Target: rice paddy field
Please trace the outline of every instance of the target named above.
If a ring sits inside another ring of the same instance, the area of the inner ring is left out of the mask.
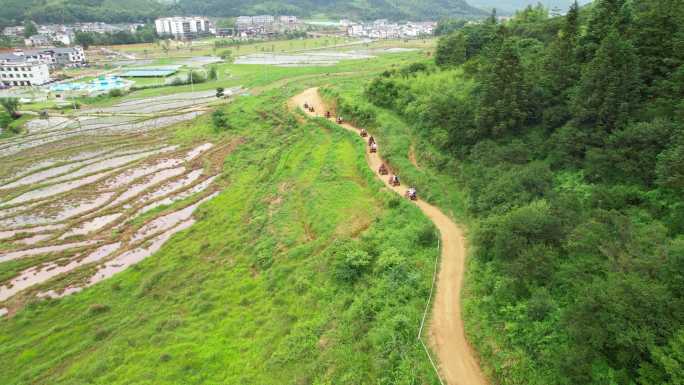
[[[199,84],[148,88],[119,97],[81,98],[77,109],[50,110],[48,119],[28,118],[21,134],[0,140],[0,371],[3,384],[436,384],[440,383],[416,336],[428,298],[438,253],[436,230],[414,205],[388,192],[366,167],[364,145],[359,137],[321,119],[310,119],[286,106],[292,96],[311,86],[340,87],[363,83],[377,73],[425,57],[430,48],[399,43],[367,48],[364,57],[342,58],[322,66],[305,60],[297,66],[215,63],[218,79]],[[229,123],[227,129],[217,130],[212,123],[212,111],[223,111]],[[226,97],[216,98],[217,87],[225,88]],[[359,47],[339,48],[341,54]],[[240,52],[260,52],[258,46]]]

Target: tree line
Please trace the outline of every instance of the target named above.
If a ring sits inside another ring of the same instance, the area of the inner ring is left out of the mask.
[[[551,18],[544,6],[529,7],[502,25],[493,17],[481,24],[447,23],[437,46],[434,60],[388,71],[368,83],[364,95],[375,105],[395,111],[445,156],[434,156],[433,165],[454,176],[468,192],[468,212],[477,220],[473,232],[473,257],[469,287],[472,297],[466,311],[468,322],[479,325],[470,335],[501,384],[612,384],[671,385],[684,383],[684,27],[684,3],[677,0],[599,0],[584,8],[573,5],[565,16]]]

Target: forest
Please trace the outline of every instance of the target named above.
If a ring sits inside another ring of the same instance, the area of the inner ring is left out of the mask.
[[[485,12],[468,4],[465,0],[379,0],[369,1],[285,0],[276,2],[259,0],[236,1],[230,0],[181,0],[174,2],[166,2],[154,0],[5,0],[0,11],[0,26],[18,24],[27,19],[40,23],[67,23],[91,21],[115,22],[138,22],[152,20],[157,17],[171,15],[208,15],[218,17],[230,17],[242,15],[273,14],[291,14],[303,17],[350,17],[367,20],[382,18],[405,20],[416,20],[438,19],[444,17],[456,17],[469,18],[486,16]]]
[[[354,118],[372,122],[374,108],[395,113],[436,150],[429,158],[432,165],[456,180],[466,192],[472,251],[468,274],[466,314],[467,331],[489,373],[501,384],[620,384],[663,385],[684,383],[684,32],[684,2],[677,0],[600,0],[587,7],[572,6],[564,17],[551,18],[544,6],[529,7],[502,25],[492,18],[480,25],[456,25],[440,39],[433,59],[386,71],[366,84],[366,100],[346,109]]]
[[[0,10],[0,26],[21,24],[25,20],[31,20],[37,23],[66,23],[99,21],[112,23],[133,22],[152,20],[167,13],[167,6],[155,0],[3,0]]]

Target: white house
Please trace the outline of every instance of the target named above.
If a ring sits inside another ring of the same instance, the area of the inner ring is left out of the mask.
[[[25,45],[31,47],[39,47],[53,45],[58,43],[62,45],[67,46],[71,45],[73,41],[73,35],[66,33],[39,33],[41,34],[34,35],[26,39],[25,40]]]
[[[158,35],[163,36],[172,36],[177,39],[188,39],[209,34],[211,27],[211,23],[206,17],[168,17],[166,18],[160,18],[155,20],[155,28]]]
[[[0,55],[0,82],[5,86],[28,86],[41,85],[50,81],[48,64],[41,61],[31,61],[19,56],[11,54]]]
[[[252,23],[258,25],[262,25],[273,24],[275,21],[275,17],[271,15],[260,15],[256,16],[252,16]]]
[[[298,20],[296,16],[292,16],[287,15],[283,16],[279,16],[279,22],[283,24],[290,24],[290,25],[299,23],[298,22]]]

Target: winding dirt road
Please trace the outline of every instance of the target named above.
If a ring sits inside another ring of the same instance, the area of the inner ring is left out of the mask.
[[[461,313],[461,290],[464,276],[466,252],[464,235],[462,229],[436,207],[418,199],[415,204],[432,220],[441,233],[442,253],[429,331],[431,348],[438,356],[440,373],[448,385],[486,385],[487,381],[481,371],[477,360],[466,338]],[[289,107],[294,110],[306,103],[314,106],[315,112],[305,111],[311,116],[324,116],[326,108],[316,88],[311,88],[292,98],[289,102]],[[377,153],[367,153],[367,164],[385,184],[388,188],[403,196],[406,191],[406,186],[393,187],[388,182],[388,177],[379,175],[378,170],[383,161]],[[340,124],[341,126],[358,134],[359,129],[347,123]]]

